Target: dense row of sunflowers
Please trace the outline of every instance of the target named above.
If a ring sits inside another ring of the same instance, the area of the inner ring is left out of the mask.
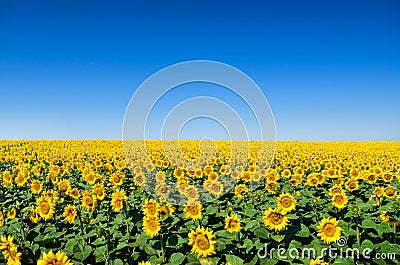
[[[366,260],[362,257],[345,259],[338,257],[280,257],[276,252],[279,247],[292,248],[314,248],[318,252],[329,245],[339,247],[371,248],[373,253],[400,253],[398,233],[400,224],[400,142],[339,143],[278,142],[272,161],[259,156],[260,142],[251,142],[245,157],[246,163],[231,158],[230,142],[216,142],[216,153],[213,144],[200,149],[198,141],[182,141],[178,143],[186,159],[164,153],[162,142],[150,141],[146,143],[149,155],[140,160],[142,150],[134,151],[135,143],[130,143],[136,158],[132,159],[119,141],[0,141],[0,203],[1,264],[62,264],[278,264],[349,264],[370,262],[380,264],[395,264],[396,260]],[[256,253],[267,245],[275,250],[270,257],[263,258]],[[168,200],[172,197],[185,199],[174,205]],[[346,237],[347,246],[339,245],[337,240]]]

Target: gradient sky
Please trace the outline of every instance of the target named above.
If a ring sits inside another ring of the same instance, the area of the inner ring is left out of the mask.
[[[290,1],[149,1],[46,1],[14,1],[0,0],[0,139],[121,139],[124,111],[136,88],[153,73],[169,65],[183,61],[201,59],[220,61],[235,66],[250,76],[262,89],[269,102],[275,118],[278,139],[321,140],[400,140],[399,104],[400,92],[400,2],[380,0]],[[199,131],[207,121],[184,128],[185,138],[197,138]],[[223,138],[226,132],[208,122],[214,138]]]

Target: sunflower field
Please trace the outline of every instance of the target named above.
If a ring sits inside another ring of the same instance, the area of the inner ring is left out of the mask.
[[[213,145],[200,149],[198,141],[182,141],[178,144],[189,160],[201,157],[201,152],[206,150],[206,156],[189,165],[167,157],[161,141],[147,141],[148,158],[128,160],[121,141],[92,140],[88,141],[0,141],[0,237],[0,264],[76,265],[83,264],[139,264],[143,265],[168,264],[172,265],[187,264],[400,264],[400,142],[277,142],[271,161],[258,157],[261,142],[252,142],[245,166],[230,158],[230,142],[216,141],[216,152],[207,152]],[[358,256],[329,255],[326,248],[334,248],[339,252],[350,248],[361,253],[368,249],[368,257]],[[168,195],[175,194],[187,199],[184,203],[170,203]],[[298,254],[305,248],[315,250],[315,254],[305,257]],[[290,255],[278,252],[285,248]],[[151,185],[154,193],[146,192]]]

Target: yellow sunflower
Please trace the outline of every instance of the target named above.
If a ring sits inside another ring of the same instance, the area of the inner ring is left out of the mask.
[[[240,184],[235,187],[235,194],[238,198],[242,198],[247,196],[249,190],[248,189],[246,185],[244,184]]]
[[[212,239],[214,239],[215,235],[210,231],[209,230],[199,226],[195,230],[191,230],[188,235],[189,239],[189,245],[193,247],[192,248],[191,252],[194,253],[198,254],[200,256],[205,257],[210,256],[216,253],[215,248],[216,241]]]
[[[378,186],[378,187],[375,188],[373,192],[373,194],[379,197],[382,197],[384,194],[384,188]]]
[[[80,195],[80,193],[78,189],[77,188],[73,188],[68,191],[68,195],[72,198],[76,200],[79,199]]]
[[[292,211],[296,208],[297,201],[291,194],[287,193],[283,193],[282,195],[281,193],[277,199],[278,210],[279,209],[280,209],[282,214],[284,214],[288,213]]]
[[[69,222],[71,224],[73,224],[76,217],[77,213],[76,207],[71,205],[67,205],[64,209],[64,213],[63,214],[65,218],[65,220]]]
[[[84,191],[82,194],[81,202],[81,206],[87,210],[88,211],[94,210],[96,206],[97,200],[95,195],[88,191]]]
[[[61,180],[56,184],[58,184],[58,188],[61,194],[66,194],[69,189],[70,189],[71,185],[69,180]]]
[[[147,199],[144,201],[143,208],[143,213],[147,216],[156,217],[159,211],[159,205],[157,201],[153,199]]]
[[[185,211],[185,215],[187,218],[191,218],[193,220],[197,220],[202,218],[202,204],[200,203],[194,203],[196,204],[186,205],[184,211]]]
[[[265,211],[263,218],[264,224],[271,230],[279,231],[283,229],[288,225],[289,221],[288,217],[283,214],[282,214],[281,210],[269,208],[269,209]]]
[[[158,235],[159,232],[161,228],[159,220],[155,217],[145,216],[143,219],[143,231],[148,235],[152,237]]]
[[[384,195],[388,198],[395,198],[397,195],[397,193],[393,186],[390,185],[388,186],[384,189]]]
[[[54,264],[61,265],[73,265],[69,260],[68,256],[63,252],[59,251],[56,253],[54,254],[51,249],[48,253],[43,253],[42,257],[37,261],[37,265],[56,265]]]
[[[42,183],[38,180],[34,180],[30,183],[30,187],[32,194],[40,194],[40,193],[42,190]]]
[[[111,204],[115,212],[119,212],[123,207],[124,205],[124,201],[128,200],[127,199],[127,196],[125,195],[125,191],[117,189],[114,193],[113,191],[112,197]]]
[[[328,263],[324,262],[324,261],[317,258],[318,259],[311,259],[310,261],[310,265],[328,265]]]
[[[11,186],[13,182],[13,179],[11,174],[10,171],[4,171],[3,174],[2,179],[3,177],[3,186],[6,187]]]
[[[359,189],[359,185],[357,179],[350,178],[352,179],[347,180],[345,184],[345,186],[347,189],[347,190],[351,192]]]
[[[28,216],[31,222],[34,223],[38,223],[39,219],[39,215],[36,207],[32,207],[32,208]]]
[[[105,198],[106,194],[105,192],[104,185],[102,184],[95,184],[92,189],[92,191],[96,197],[97,200],[101,201]]]
[[[334,196],[336,194],[340,194],[344,192],[342,187],[337,185],[335,185],[329,189],[328,193],[330,196]]]
[[[229,232],[231,233],[240,231],[241,227],[241,221],[238,216],[239,215],[233,215],[231,216],[226,216],[225,221],[225,229]]]
[[[338,207],[336,208],[342,209],[344,208],[348,201],[348,196],[343,193],[341,194],[335,194],[332,198],[332,202],[333,206]]]
[[[21,265],[20,260],[22,253],[18,252],[18,245],[16,245],[13,241],[13,236],[9,236],[7,237],[3,236],[1,237],[0,250],[1,250],[4,257],[7,261],[7,265]]]
[[[336,218],[329,219],[327,218],[323,218],[323,219],[317,227],[318,229],[318,235],[324,242],[329,243],[336,242],[340,236],[342,231],[342,230],[339,226],[339,221],[336,220]]]
[[[162,217],[167,216],[167,215],[172,216],[172,215],[174,211],[174,209],[172,205],[171,204],[168,204],[161,206],[159,210],[159,214],[161,218]]]
[[[7,216],[8,220],[9,218],[10,220],[15,218],[16,216],[16,209],[14,206],[10,211],[8,211]]]
[[[51,200],[50,198],[43,196],[37,199],[37,211],[41,218],[45,220],[48,220],[52,218],[54,214],[54,205]]]

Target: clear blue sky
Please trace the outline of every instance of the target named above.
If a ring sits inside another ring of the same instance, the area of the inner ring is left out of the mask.
[[[278,139],[325,140],[400,140],[399,104],[400,92],[400,2],[380,0],[290,1],[139,1],[26,1],[0,1],[0,139],[90,139],[95,138],[120,139],[125,109],[133,92],[147,77],[166,66],[183,61],[198,59],[216,60],[235,66],[253,78],[262,89],[268,99],[274,114]],[[196,130],[190,132],[189,127],[184,130],[188,139]]]

